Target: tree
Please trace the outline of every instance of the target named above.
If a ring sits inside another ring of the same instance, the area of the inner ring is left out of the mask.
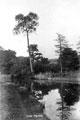
[[[38,15],[32,12],[31,11],[28,15],[24,16],[23,14],[19,14],[15,16],[15,20],[17,21],[17,25],[15,26],[13,30],[16,34],[23,33],[25,32],[27,36],[27,42],[29,55],[30,61],[30,67],[32,74],[33,72],[33,70],[31,57],[29,43],[29,33],[31,33],[35,31],[36,31],[36,26],[38,26]]]
[[[65,47],[66,49],[68,47],[67,40],[65,40],[65,36],[62,35],[57,33],[58,37],[57,40],[56,38],[57,44],[54,46],[58,49],[56,51],[59,55],[60,59],[60,63],[61,73],[63,72],[62,59],[62,53]]]
[[[31,58],[33,59],[33,63],[34,62],[36,54],[36,52],[38,52],[37,44],[30,44],[29,48],[30,46],[30,50]]]
[[[30,51],[31,57],[33,61],[33,63],[41,60],[42,56],[42,53],[40,53],[37,47],[37,44],[30,44]]]
[[[29,64],[29,57],[17,57],[14,59],[12,59],[13,64],[10,68],[10,72],[12,80],[12,82],[16,83],[17,84],[18,83],[20,85],[26,85],[26,88],[28,84],[29,86],[30,82],[30,78],[31,76]],[[27,79],[27,80],[26,81],[26,79]]]
[[[61,120],[68,120],[71,114],[71,113],[74,109],[73,107],[72,109],[72,104],[73,106],[75,102],[79,101],[79,92],[77,88],[78,87],[80,86],[76,84],[77,85],[73,84],[67,84],[61,83],[61,86],[59,87],[59,91],[61,98],[62,99],[58,99],[57,103],[58,105],[58,109],[57,110],[59,114],[57,115],[60,119],[61,117]],[[78,96],[77,94],[78,92]]]
[[[79,60],[78,55],[76,51],[71,49],[72,48],[64,48],[63,52],[62,53],[62,60],[63,70],[66,71],[73,71],[78,69],[79,65]],[[60,57],[59,60],[60,62]]]
[[[50,67],[48,58],[42,57],[41,58],[41,59],[36,61],[34,64],[34,71],[35,73],[39,73],[42,72],[40,73],[50,72]]]
[[[75,83],[71,84],[67,84],[69,85],[65,84],[63,90],[63,92],[64,100],[66,104],[67,105],[71,106],[75,104],[75,102],[78,102],[79,100],[79,93],[80,95],[79,90],[79,84],[73,84]]]
[[[76,43],[78,52],[79,56],[80,54],[80,41],[78,41],[77,45]]]
[[[1,45],[0,47],[0,51],[3,51],[4,49]]]
[[[10,74],[10,69],[13,64],[13,59],[17,58],[16,57],[16,52],[11,50],[0,50],[0,69],[2,73],[5,73]]]
[[[49,62],[48,58],[43,57],[42,53],[39,52],[37,44],[30,44],[29,48],[30,46],[30,52],[33,63],[34,73],[44,72],[49,71]]]

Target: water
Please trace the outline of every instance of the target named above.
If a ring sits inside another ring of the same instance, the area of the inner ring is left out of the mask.
[[[65,83],[67,84],[59,83],[55,83],[51,85],[48,86],[44,85],[40,85],[36,83],[34,86],[34,90],[35,90],[34,94],[34,98],[32,95],[28,96],[28,93],[25,91],[19,91],[14,84],[13,84],[9,82],[2,81],[0,84],[0,120],[80,120],[80,85],[78,84],[71,84]]]
[[[41,88],[40,87],[38,88],[39,92],[41,89],[42,93],[42,97],[39,98],[41,99],[38,98],[40,103],[41,103],[45,106],[44,109],[44,114],[47,115],[50,120],[80,120],[80,85],[76,84],[67,84],[59,83],[61,84],[57,83],[59,84],[54,84],[52,85],[50,90],[47,90],[46,91],[44,94],[45,88],[47,89],[47,87],[45,87],[43,85],[43,89]],[[40,88],[40,90],[39,89]]]

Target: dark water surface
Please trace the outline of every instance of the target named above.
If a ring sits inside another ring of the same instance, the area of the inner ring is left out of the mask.
[[[34,87],[34,98],[32,95],[28,96],[27,92],[21,92],[18,90],[17,89],[15,85],[9,82],[4,82],[0,83],[0,120],[80,120],[80,85],[78,84],[71,84],[55,83],[52,85],[48,86],[44,85],[40,86],[39,84],[35,84]]]
[[[43,86],[42,92],[43,96],[39,101],[43,104],[44,104],[45,108],[44,106],[44,114],[48,116],[50,119],[51,120],[80,120],[80,85],[76,84],[70,84],[72,83],[68,84],[58,83],[59,84],[54,83],[53,86],[50,91],[48,90],[47,89],[48,88]],[[44,94],[44,90],[46,89],[46,92]]]

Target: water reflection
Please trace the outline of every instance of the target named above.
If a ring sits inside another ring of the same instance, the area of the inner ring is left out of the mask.
[[[61,83],[61,89],[60,87],[59,92],[61,96],[64,100],[67,106],[68,105],[74,105],[76,101],[77,103],[79,100],[79,95],[80,93],[79,88],[79,84],[65,84]]]
[[[76,84],[71,84],[55,83],[51,85],[47,86],[48,85],[41,85],[41,86],[37,84],[34,85],[34,96],[29,94],[25,91],[25,92],[18,91],[18,89],[13,85],[7,83],[3,84],[5,83],[1,84],[1,102],[3,113],[5,113],[5,118],[1,119],[4,120],[48,120],[48,118],[51,120],[80,120],[80,85]],[[38,119],[37,117],[38,115]],[[3,116],[4,118],[4,115]]]
[[[68,120],[71,119],[69,120],[73,119],[73,114],[72,116],[73,111],[75,114],[77,110],[78,111],[77,105],[76,107],[75,104],[77,102],[79,102],[79,96],[80,92],[79,89],[79,85],[77,84],[65,84],[61,83],[61,89],[59,89],[59,91],[61,98],[61,104],[60,102],[61,105],[62,106],[57,109],[61,111],[59,115],[59,116],[61,119],[62,120]],[[76,117],[75,120],[79,119],[80,117],[80,116],[78,117]]]
[[[73,120],[74,117],[74,120],[79,120],[80,118],[80,85],[78,84],[70,84],[72,83],[68,84],[61,83],[57,84],[56,83],[54,84],[51,86],[50,85],[50,89],[44,85],[43,84],[43,88],[42,86],[37,86],[37,90],[42,90],[42,97],[43,95],[42,99],[41,97],[39,101],[43,104],[44,104],[45,108],[44,109],[44,114],[45,114],[52,120]]]

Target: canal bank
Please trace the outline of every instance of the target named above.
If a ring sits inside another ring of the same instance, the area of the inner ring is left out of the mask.
[[[10,80],[9,78],[8,80],[8,76],[1,76],[0,79],[0,120],[49,120],[43,113],[43,107],[40,102],[39,102],[31,95],[28,96],[26,91],[26,94],[24,91],[22,92],[17,89],[17,85],[16,87],[15,84],[11,83]]]

